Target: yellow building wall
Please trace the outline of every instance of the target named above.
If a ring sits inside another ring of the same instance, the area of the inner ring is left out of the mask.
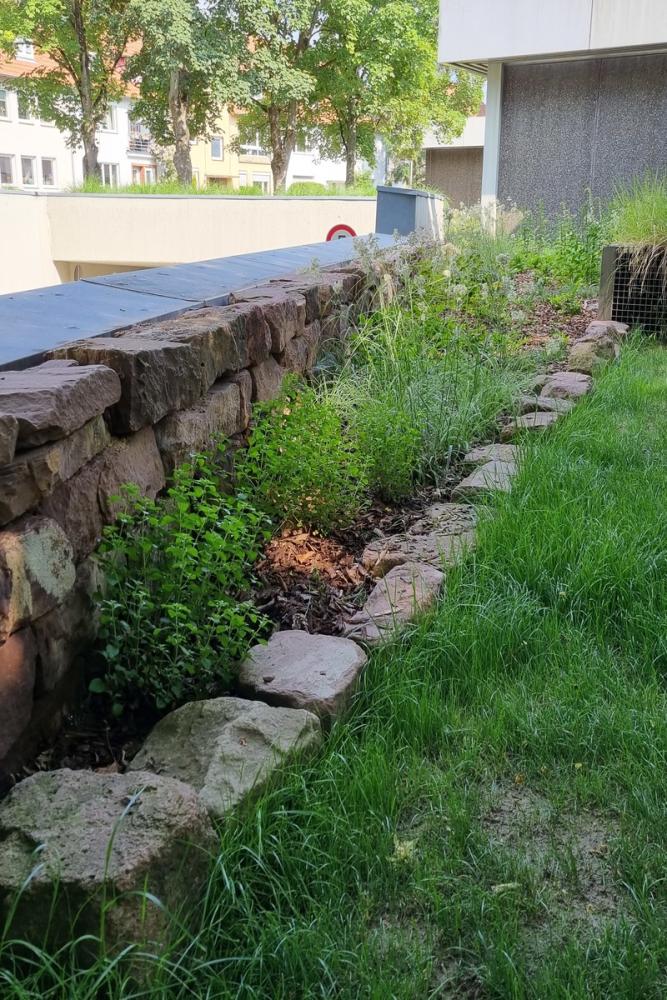
[[[222,138],[224,145],[224,153],[222,159],[212,158],[212,139],[198,141],[192,145],[191,152],[193,171],[197,186],[202,187],[212,184],[221,184],[227,187],[237,188],[239,184],[239,173],[238,154],[233,151],[233,146],[238,134],[235,118],[225,109],[219,122],[217,135]]]

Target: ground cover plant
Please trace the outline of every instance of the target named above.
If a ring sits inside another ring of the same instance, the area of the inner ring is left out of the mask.
[[[134,955],[141,979],[132,981],[123,960],[102,957],[88,969],[78,965],[72,945],[53,956],[13,941],[7,927],[0,957],[2,995],[13,998],[386,997],[646,998],[661,998],[667,989],[665,763],[667,748],[666,646],[667,492],[667,353],[652,347],[628,350],[600,379],[596,391],[536,448],[530,449],[511,496],[498,499],[482,519],[477,552],[448,576],[447,594],[438,609],[397,642],[374,656],[349,717],[336,724],[318,758],[284,770],[274,787],[225,822],[206,894],[192,917],[174,926],[174,940],[158,955]]]

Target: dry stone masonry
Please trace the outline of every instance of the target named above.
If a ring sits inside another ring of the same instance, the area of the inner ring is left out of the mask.
[[[0,782],[59,725],[62,710],[76,688],[75,656],[95,637],[94,592],[100,582],[90,562],[105,527],[121,509],[115,499],[125,483],[134,483],[145,496],[157,496],[177,466],[221,437],[230,440],[230,452],[245,441],[254,402],[276,398],[286,372],[307,373],[315,365],[323,336],[342,336],[351,316],[363,308],[369,290],[362,265],[354,262],[331,270],[309,271],[236,292],[229,306],[193,310],[177,317],[127,328],[114,335],[80,341],[58,348],[46,362],[26,370],[0,373],[0,771]]]

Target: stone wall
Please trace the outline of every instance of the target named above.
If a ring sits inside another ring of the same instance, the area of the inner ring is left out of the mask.
[[[190,453],[206,449],[219,434],[241,443],[249,427],[252,403],[276,397],[286,371],[305,373],[314,366],[322,342],[344,338],[352,313],[367,307],[372,291],[359,263],[284,277],[235,294],[229,306],[192,311],[175,318],[125,329],[113,336],[74,342],[53,352],[43,364],[24,371],[0,373],[0,779],[4,779],[58,727],[80,684],[79,656],[95,640],[95,594],[100,582],[94,554],[104,528],[118,512],[115,497],[124,483],[135,482],[143,494],[153,497],[163,489],[170,474]]]

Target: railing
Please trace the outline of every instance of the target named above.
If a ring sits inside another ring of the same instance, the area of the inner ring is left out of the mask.
[[[131,135],[129,139],[129,152],[141,154],[151,154],[151,141],[150,137],[144,136],[133,136]]]

